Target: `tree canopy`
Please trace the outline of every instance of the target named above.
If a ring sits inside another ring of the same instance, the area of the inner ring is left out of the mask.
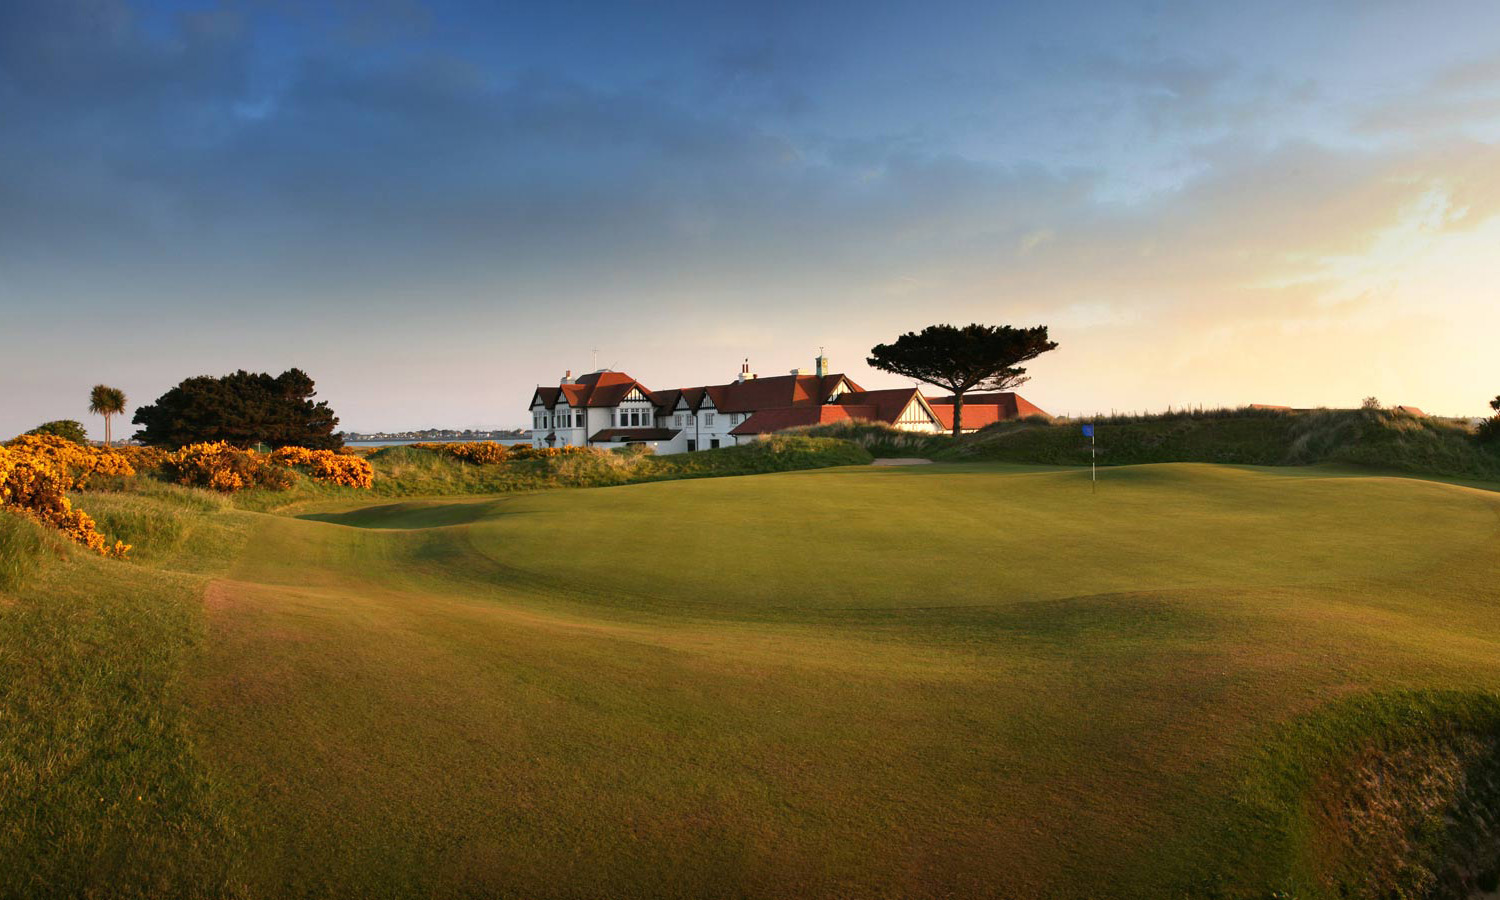
[[[1495,415],[1481,423],[1478,432],[1479,439],[1486,443],[1493,443],[1500,444],[1500,396],[1498,396],[1488,404],[1495,413]]]
[[[917,333],[907,332],[891,344],[881,344],[873,347],[867,363],[874,368],[912,378],[950,391],[954,398],[953,436],[961,434],[963,395],[974,388],[997,391],[1010,390],[1029,380],[1020,364],[1056,348],[1057,344],[1049,340],[1047,326],[1017,328],[1010,326],[988,326],[975,323],[967,326],[932,325]]]
[[[50,435],[63,438],[81,444],[87,444],[86,431],[80,422],[73,420],[55,420],[44,423],[26,433],[30,435]]]
[[[203,376],[186,379],[150,404],[137,409],[132,422],[143,427],[134,436],[146,444],[173,448],[192,443],[223,440],[241,449],[261,442],[271,447],[300,446],[316,449],[332,449],[342,446],[342,439],[333,433],[339,420],[326,402],[310,399],[316,394],[314,382],[303,370],[292,368],[278,376],[241,370],[221,377]]]
[[[123,413],[126,403],[126,395],[122,390],[102,384],[98,384],[91,389],[89,411],[103,416],[105,420],[105,442],[107,447],[112,443],[111,420],[114,415]]]

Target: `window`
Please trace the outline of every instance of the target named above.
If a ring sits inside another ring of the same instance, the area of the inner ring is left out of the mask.
[[[632,411],[630,414],[630,424],[633,426],[638,426],[641,424],[639,411]]]
[[[714,413],[703,413],[703,423],[705,427],[712,427],[714,423]]]
[[[696,441],[690,439],[687,442],[687,452],[696,452]]]
[[[720,440],[716,438],[710,440],[710,448],[712,449],[720,447]]]
[[[677,414],[674,418],[675,426],[679,428],[683,426],[683,418],[684,418],[682,414]]]
[[[580,410],[574,412],[575,422],[575,427],[584,427],[584,412]]]

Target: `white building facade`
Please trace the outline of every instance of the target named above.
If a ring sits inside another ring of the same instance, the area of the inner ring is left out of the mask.
[[[615,447],[637,445],[665,454],[712,449],[743,443],[786,428],[851,421],[883,422],[905,430],[939,433],[951,422],[951,408],[924,398],[916,388],[866,391],[842,374],[829,373],[827,357],[818,356],[813,371],[795,370],[787,375],[758,378],[745,362],[735,382],[653,392],[627,374],[605,369],[574,378],[569,371],[557,386],[538,386],[531,400],[531,444],[535,447]],[[965,422],[969,422],[970,410],[980,405],[965,403]],[[996,421],[998,412],[974,418]]]

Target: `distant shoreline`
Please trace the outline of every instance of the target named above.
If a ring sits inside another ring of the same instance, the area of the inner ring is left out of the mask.
[[[492,441],[499,444],[512,445],[529,443],[528,438],[429,438],[417,439],[360,440],[346,440],[345,445],[350,446],[366,446],[366,447],[407,445],[421,443],[459,443]]]

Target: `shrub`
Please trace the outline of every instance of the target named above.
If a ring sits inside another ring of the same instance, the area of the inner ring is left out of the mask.
[[[77,462],[52,451],[58,449],[47,441],[69,442],[51,436],[28,441],[20,439],[0,449],[0,505],[23,513],[60,531],[71,540],[103,555],[124,559],[131,547],[117,540],[110,546],[88,513],[73,508],[66,494],[93,470],[86,468],[80,474],[70,469],[70,464]]]
[[[162,466],[163,472],[178,484],[207,488],[221,492],[230,493],[254,487],[276,490],[284,490],[292,486],[294,480],[290,470],[280,465],[274,465],[269,455],[259,454],[252,450],[240,450],[223,441],[192,444],[166,456]]]
[[[480,465],[495,464],[518,460],[545,459],[591,453],[591,448],[569,446],[536,448],[526,444],[506,445],[493,441],[472,442],[420,442],[406,445],[416,449],[433,452],[469,463]]]
[[[373,487],[373,470],[370,463],[364,457],[327,450],[316,450],[300,447],[281,447],[271,453],[272,461],[286,465],[306,469],[309,475],[317,481],[343,486],[367,489]]]
[[[55,435],[37,435],[27,434],[9,441],[5,446],[22,458],[42,460],[68,482],[65,490],[79,490],[87,488],[90,475],[132,475],[136,472],[127,458],[113,451],[76,443]]]
[[[28,432],[27,435],[49,435],[59,437],[78,444],[87,444],[86,431],[81,423],[75,420],[55,420],[44,423]]]
[[[165,461],[168,452],[158,447],[139,445],[121,445],[113,448],[115,453],[122,457],[138,474],[159,469]]]

